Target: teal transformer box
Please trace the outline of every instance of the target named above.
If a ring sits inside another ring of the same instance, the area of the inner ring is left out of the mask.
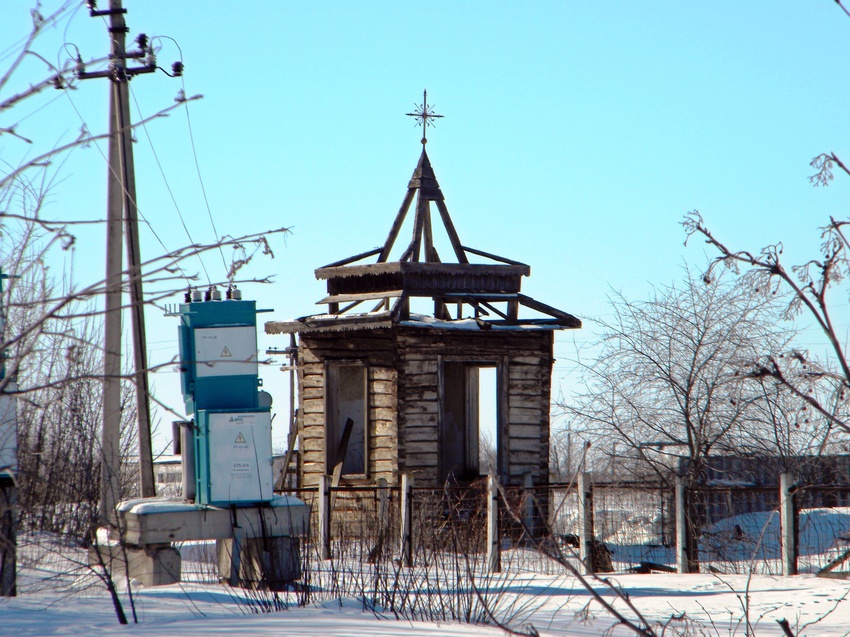
[[[194,416],[195,496],[197,503],[220,506],[265,502],[273,499],[272,481],[271,417],[268,402],[260,399],[257,355],[256,302],[231,299],[220,301],[215,293],[207,296],[207,300],[181,304],[179,334],[181,385],[186,410]]]
[[[258,407],[258,388],[261,384],[258,374],[256,323],[256,305],[254,301],[228,300],[187,303],[180,305],[179,343],[181,366],[181,388],[187,413],[203,409],[249,409]]]

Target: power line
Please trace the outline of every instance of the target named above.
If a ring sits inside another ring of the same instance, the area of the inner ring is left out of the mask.
[[[189,138],[192,150],[195,167],[208,216],[214,235],[214,240],[218,242],[220,238],[214,221],[199,163],[192,127],[188,101],[185,101],[185,108]],[[229,270],[223,250],[219,242],[218,247],[224,269],[225,276],[229,275]],[[181,65],[183,59],[182,50],[177,41],[169,36],[157,36],[158,39],[167,39],[173,42],[177,48],[180,56]],[[187,95],[185,84],[185,80],[181,73],[181,79],[183,95]]]
[[[167,190],[186,234],[191,245],[195,243],[187,226],[171,187],[154,146],[152,139],[145,123],[142,126],[149,144],[150,148]],[[154,229],[149,221],[140,212],[140,215],[148,227],[157,239],[165,251],[169,251]],[[131,87],[130,92],[139,115],[141,121],[145,122],[140,107],[134,92]],[[205,265],[199,253],[198,259],[207,278],[208,284],[211,284],[211,280],[205,266]],[[174,264],[180,271],[183,277],[189,282],[190,280],[178,262],[174,259]]]

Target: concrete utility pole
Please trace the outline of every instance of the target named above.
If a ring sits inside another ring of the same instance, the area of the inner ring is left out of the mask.
[[[134,379],[136,389],[141,495],[148,498],[155,495],[152,454],[143,291],[129,100],[128,82],[135,74],[155,72],[155,62],[128,69],[126,60],[144,58],[151,54],[145,35],[138,37],[139,51],[126,52],[126,24],[121,0],[110,0],[110,9],[97,11],[96,3],[89,0],[91,17],[108,16],[111,41],[110,68],[106,71],[89,73],[82,71],[78,74],[81,79],[108,77],[111,81],[109,117],[110,121],[108,190],[107,197],[106,282],[102,431],[101,521],[112,521],[120,492],[121,357],[123,258],[122,243],[126,235],[127,272],[133,333]]]

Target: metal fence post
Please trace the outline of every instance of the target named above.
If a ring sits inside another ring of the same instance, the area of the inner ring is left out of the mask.
[[[591,481],[591,477],[589,473],[581,473],[578,480],[579,500],[580,530],[580,557],[587,575],[594,573],[593,548],[594,535],[593,522],[593,498]]]
[[[497,573],[501,572],[501,562],[499,528],[498,499],[498,478],[490,473],[487,479],[487,568],[489,573]]]
[[[323,475],[319,477],[318,494],[318,517],[320,552],[320,558],[324,560],[330,559],[331,555],[330,546],[331,509],[328,476]]]
[[[780,522],[782,565],[782,576],[797,575],[797,546],[795,530],[795,508],[794,503],[796,487],[793,475],[789,473],[781,473],[780,478]]]
[[[676,544],[676,564],[678,573],[685,574],[689,572],[688,563],[687,536],[688,538],[685,493],[685,489],[683,481],[680,476],[676,476],[675,481],[675,522]]]
[[[402,565],[406,567],[412,567],[413,563],[412,540],[412,489],[414,480],[411,474],[404,473],[401,477],[401,557]]]

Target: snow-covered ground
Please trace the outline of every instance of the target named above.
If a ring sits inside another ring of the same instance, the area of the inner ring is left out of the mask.
[[[0,600],[0,634],[22,636],[74,635],[144,635],[192,637],[230,634],[268,636],[298,635],[319,636],[446,635],[467,637],[504,634],[501,629],[448,622],[410,622],[364,612],[356,599],[265,614],[248,614],[234,599],[240,593],[217,585],[189,585],[140,590],[135,594],[139,624],[120,627],[105,590],[63,595],[46,591]],[[743,576],[718,577],[710,575],[617,575],[612,578],[626,589],[634,605],[648,617],[662,622],[683,613],[703,626],[706,634],[745,635],[743,604],[748,580]],[[757,635],[781,635],[776,619],[785,618],[803,635],[842,636],[850,633],[850,601],[844,599],[850,589],[846,581],[821,579],[810,576],[787,578],[756,576],[749,581],[750,617]],[[581,612],[589,603],[589,594],[566,577],[529,576],[516,583],[516,602],[537,606],[529,622],[543,635],[579,636],[600,635],[614,622],[596,603],[590,603],[587,614]],[[613,635],[631,634],[619,628]],[[674,626],[683,627],[683,622],[674,622]]]
[[[366,611],[357,599],[327,600],[312,606],[267,613],[252,612],[251,594],[207,581],[147,589],[133,587],[138,624],[119,626],[109,596],[76,557],[65,552],[52,551],[47,555],[30,557],[20,577],[21,594],[17,598],[0,599],[0,635],[31,636],[68,635],[147,635],[188,637],[231,634],[268,636],[299,635],[317,636],[338,635],[370,637],[440,635],[471,637],[505,634],[498,628],[447,622],[410,622]],[[782,635],[776,620],[785,617],[800,635],[837,636],[850,634],[850,581],[804,575],[790,578],[734,575],[615,574],[609,577],[626,590],[635,608],[654,621],[663,622],[683,615],[697,623],[691,626],[680,620],[671,625],[681,630],[692,628],[688,635],[745,635],[747,613],[757,635]],[[502,608],[524,609],[524,620],[543,635],[580,636],[601,635],[614,621],[573,578],[563,575],[520,574],[506,575],[500,582]],[[133,621],[125,585],[120,592],[128,617]],[[631,634],[620,627],[612,635]],[[595,588],[611,599],[599,582]],[[623,601],[616,602],[618,608],[625,610]]]

